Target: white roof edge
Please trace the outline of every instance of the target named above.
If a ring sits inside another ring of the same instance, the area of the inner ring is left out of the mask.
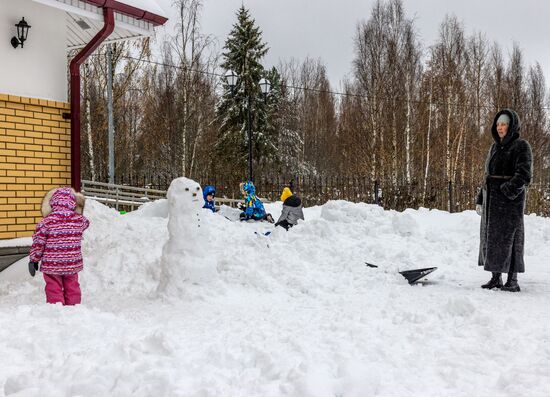
[[[34,0],[32,1],[56,8],[67,12],[76,15],[100,21],[103,21],[103,16],[98,7],[85,3],[90,9],[85,9],[57,0]],[[143,27],[143,21],[140,21],[132,17],[119,13],[115,13],[116,17],[115,27],[119,27],[144,36],[151,36],[154,32],[152,24],[148,24],[150,29]],[[123,3],[130,5],[137,6],[132,4],[136,2],[127,0]],[[130,21],[132,20],[136,21],[136,24],[125,22],[124,20]],[[97,12],[91,11],[93,8],[97,8]]]
[[[97,20],[102,20],[103,18],[99,12],[95,12],[87,10],[56,0],[32,0],[35,2],[39,3],[55,8],[63,10],[67,12],[78,15]]]
[[[142,10],[158,15],[162,17],[168,18],[168,14],[153,0],[118,0],[119,2]],[[79,10],[82,12],[87,12],[87,11],[77,6],[70,4],[65,3],[63,0],[33,0],[33,1],[57,8],[62,9],[71,12],[77,12],[75,10]],[[91,7],[95,7],[91,4],[87,3],[85,4]]]

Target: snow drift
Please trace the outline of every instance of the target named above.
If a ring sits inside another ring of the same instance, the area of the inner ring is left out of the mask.
[[[393,396],[550,395],[550,350],[548,342],[550,277],[547,265],[550,254],[550,220],[535,216],[526,216],[526,274],[519,277],[523,291],[519,295],[479,289],[489,275],[477,267],[479,217],[472,211],[456,214],[433,210],[385,211],[377,206],[336,201],[305,210],[306,220],[288,232],[265,223],[236,223],[210,211],[199,212],[202,236],[197,240],[188,234],[199,221],[185,212],[195,208],[170,197],[124,216],[91,200],[85,210],[92,223],[83,242],[85,269],[81,274],[83,305],[73,307],[45,305],[41,277],[29,278],[24,260],[0,275],[0,357],[10,357],[0,361],[0,396],[116,395],[121,396],[363,396],[368,395]],[[438,266],[425,285],[409,286],[397,270]],[[195,260],[208,271],[199,273],[215,282],[193,284],[185,268]],[[275,218],[280,212],[280,202],[266,206]],[[379,265],[377,269],[365,267],[364,261]],[[272,230],[268,238],[261,234]]]

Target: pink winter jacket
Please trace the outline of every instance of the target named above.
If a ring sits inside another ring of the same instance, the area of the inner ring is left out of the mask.
[[[30,262],[41,262],[40,270],[44,273],[49,274],[63,275],[74,274],[82,270],[83,264],[81,249],[81,241],[83,232],[89,227],[89,221],[81,213],[84,206],[84,196],[77,194],[70,188],[59,188],[51,191],[45,196],[42,205],[42,213],[44,217],[37,226],[34,234],[30,255]]]

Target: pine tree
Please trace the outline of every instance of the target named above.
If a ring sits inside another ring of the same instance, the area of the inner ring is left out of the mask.
[[[237,84],[232,90],[226,83],[225,91],[217,108],[217,117],[220,124],[217,146],[217,161],[226,171],[230,169],[233,175],[245,175],[248,157],[247,111],[249,105],[252,118],[253,161],[256,166],[261,158],[263,164],[276,157],[276,134],[270,115],[276,113],[277,103],[275,90],[264,102],[258,81],[263,77],[269,78],[271,74],[266,72],[261,62],[268,50],[267,44],[262,41],[262,34],[246,8],[242,6],[237,13],[237,21],[227,39],[224,48],[222,67],[226,70],[233,70],[238,76]]]

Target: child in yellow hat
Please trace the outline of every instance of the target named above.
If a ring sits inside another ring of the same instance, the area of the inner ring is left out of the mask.
[[[282,192],[282,193],[280,197],[280,201],[284,203],[287,198],[291,196],[292,196],[292,192],[289,187],[285,187]]]
[[[283,227],[287,230],[297,224],[299,219],[304,220],[304,216],[303,212],[301,199],[297,195],[293,194],[289,187],[285,187],[282,193],[280,198],[283,203],[283,207],[281,215],[275,225]]]

